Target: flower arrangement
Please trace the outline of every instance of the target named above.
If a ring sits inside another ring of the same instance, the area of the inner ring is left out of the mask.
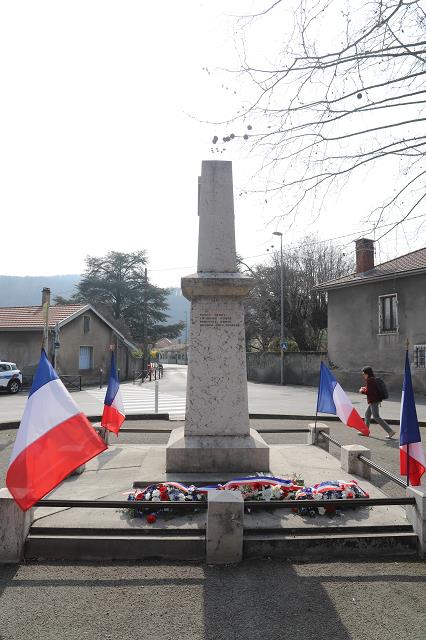
[[[293,500],[297,502],[308,502],[309,504],[301,504],[293,507],[292,512],[303,516],[328,515],[340,515],[340,510],[326,504],[326,500],[368,498],[369,494],[361,488],[355,480],[347,481],[329,481],[318,483],[310,487],[303,486],[303,479],[295,476],[291,479],[278,478],[264,474],[259,475],[233,479],[224,484],[201,487],[187,486],[178,482],[167,482],[150,485],[143,489],[136,489],[128,494],[128,501],[135,501],[140,502],[140,507],[132,508],[131,512],[134,517],[146,517],[148,523],[153,524],[156,520],[160,510],[155,508],[153,503],[181,502],[185,501],[198,502],[205,502],[207,498],[208,489],[240,491],[245,501],[264,501]],[[163,504],[160,511],[167,511],[167,507]],[[154,509],[147,509],[150,505]]]

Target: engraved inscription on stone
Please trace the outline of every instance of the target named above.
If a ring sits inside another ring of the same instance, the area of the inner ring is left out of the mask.
[[[223,326],[234,327],[240,327],[239,323],[234,323],[231,315],[225,313],[215,312],[201,312],[199,320],[200,327],[219,327]]]

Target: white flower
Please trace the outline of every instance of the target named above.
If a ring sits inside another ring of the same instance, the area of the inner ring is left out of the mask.
[[[158,496],[159,497],[155,496],[156,497],[152,496],[152,500],[150,501],[156,502],[160,502],[160,497]]]
[[[273,498],[279,498],[281,495],[281,486],[279,485],[275,485],[272,489]]]
[[[272,493],[272,489],[270,488],[264,488],[262,492],[262,498],[265,500],[271,500],[273,494]]]
[[[144,500],[150,500],[151,498],[151,494],[152,493],[148,492],[144,494]]]
[[[156,489],[152,491],[152,497],[153,499],[159,497],[160,497],[160,491],[157,489]]]
[[[184,495],[181,491],[178,495],[178,500],[181,501],[185,501],[185,493]]]
[[[319,515],[325,515],[326,511],[324,507],[319,507],[318,509]]]

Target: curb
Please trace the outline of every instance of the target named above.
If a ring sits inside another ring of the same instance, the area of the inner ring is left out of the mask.
[[[337,422],[341,422],[337,416],[327,416],[323,415],[319,416],[311,415],[281,414],[274,414],[254,413],[249,415],[249,419],[272,420],[300,420],[312,422],[316,421]],[[169,413],[162,413],[154,414],[146,413],[144,414],[131,414],[126,416],[126,421],[161,420],[170,421]],[[0,430],[14,429],[18,428],[20,424],[20,420],[16,421],[0,422]],[[87,418],[92,422],[99,422],[103,416],[99,415],[88,415]],[[399,425],[400,421],[396,419],[387,419],[386,421],[392,425]],[[426,421],[418,421],[420,427],[426,428]],[[370,423],[375,424],[374,419]]]

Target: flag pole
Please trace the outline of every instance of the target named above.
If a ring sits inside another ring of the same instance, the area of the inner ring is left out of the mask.
[[[410,463],[409,448],[409,444],[407,441],[407,463],[406,467],[407,473],[407,487],[411,486],[410,485],[409,472]],[[406,362],[408,361],[408,357],[409,341],[407,337],[406,344]],[[405,369],[404,371],[404,378],[405,376]]]

